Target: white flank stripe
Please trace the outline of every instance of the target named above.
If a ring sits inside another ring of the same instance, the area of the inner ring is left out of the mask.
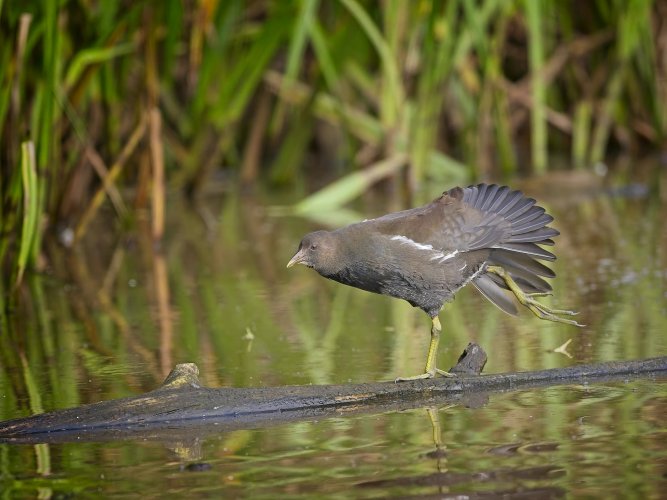
[[[457,249],[445,255],[443,252],[435,250],[432,245],[428,244],[422,244],[415,241],[405,236],[401,235],[397,235],[390,238],[394,240],[401,242],[403,244],[407,244],[417,249],[422,250],[429,251],[433,254],[430,259],[431,261],[436,260],[440,263],[444,262],[456,256],[459,252]]]
[[[438,252],[430,259],[431,261],[436,260],[440,263],[444,262],[456,256],[459,252],[458,250],[454,250],[454,251],[447,254],[443,254],[442,252]]]
[[[442,258],[438,261],[441,262],[441,263],[452,258],[456,256],[459,252],[458,250],[454,250],[454,251],[442,256]]]
[[[391,238],[393,240],[397,240],[404,244],[408,244],[418,249],[423,250],[434,251],[433,245],[426,245],[418,243],[407,237],[402,235],[398,235]]]

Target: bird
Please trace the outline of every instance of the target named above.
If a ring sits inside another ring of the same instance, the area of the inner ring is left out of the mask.
[[[576,315],[574,311],[552,308],[538,301],[537,297],[551,294],[553,288],[545,279],[555,278],[555,272],[539,261],[553,261],[557,256],[541,247],[552,246],[559,231],[548,226],[554,219],[533,199],[516,190],[495,184],[479,184],[449,189],[429,204],[352,224],[332,231],[321,230],[305,234],[287,267],[301,264],[313,269],[325,278],[366,291],[402,299],[425,312],[431,319],[430,341],[424,373],[414,376],[397,378],[396,382],[453,375],[437,367],[436,360],[442,327],[439,318],[440,310],[464,287],[471,284],[488,300],[509,315],[518,315],[517,303],[524,306],[541,319],[581,326],[575,320],[565,317]]]

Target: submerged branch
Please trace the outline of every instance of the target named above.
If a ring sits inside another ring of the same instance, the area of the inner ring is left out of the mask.
[[[487,359],[484,351],[478,345],[470,344],[453,370],[459,374],[454,378],[440,378],[396,383],[392,382],[340,385],[265,387],[261,388],[206,388],[200,386],[197,367],[193,364],[177,365],[160,388],[142,395],[98,403],[7,421],[0,423],[0,443],[63,442],[77,440],[104,440],[137,438],[170,441],[193,438],[232,429],[262,427],[282,422],[348,414],[369,413],[454,403],[478,407],[489,394],[531,388],[667,376],[667,357],[621,362],[599,363],[536,371],[478,375]]]

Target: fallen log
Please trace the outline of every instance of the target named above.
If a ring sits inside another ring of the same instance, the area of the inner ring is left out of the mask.
[[[0,443],[31,444],[44,442],[99,441],[126,439],[152,439],[171,443],[199,439],[208,434],[237,429],[262,427],[290,421],[363,413],[374,413],[455,403],[470,406],[483,405],[489,394],[557,385],[597,383],[642,378],[667,378],[667,357],[621,362],[590,364],[536,371],[480,375],[487,356],[477,344],[470,344],[452,371],[457,377],[419,380],[398,383],[386,382],[342,385],[294,386],[251,388],[202,388],[198,378],[198,368],[193,364],[178,365],[159,388],[142,395],[107,401],[0,422]]]

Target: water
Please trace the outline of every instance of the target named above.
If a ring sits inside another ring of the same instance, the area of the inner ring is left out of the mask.
[[[303,234],[319,225],[305,220],[272,216],[275,205],[295,200],[298,195],[244,197],[224,193],[209,197],[196,209],[172,198],[166,240],[160,252],[151,246],[149,226],[140,220],[130,236],[122,235],[102,219],[79,251],[58,250],[43,275],[31,275],[20,307],[6,320],[7,330],[0,335],[0,420],[139,393],[155,388],[175,363],[196,362],[204,385],[242,387],[377,381],[417,373],[423,368],[430,324],[425,314],[401,302],[330,283],[304,267],[284,269]],[[455,406],[350,416],[231,431],[183,441],[127,441],[20,446],[0,445],[0,488],[7,498],[179,497],[328,498],[496,498],[665,498],[667,487],[667,380],[630,380],[599,385],[569,386],[493,395],[473,407]],[[532,185],[533,192],[555,217],[562,234],[557,240],[553,306],[579,309],[583,329],[541,321],[524,312],[518,319],[506,316],[467,288],[440,314],[444,331],[438,365],[449,368],[469,341],[475,340],[490,353],[486,373],[540,369],[592,362],[644,358],[667,354],[667,201],[653,182],[644,197],[611,196],[600,190],[560,190],[553,180],[547,193]],[[361,218],[390,210],[377,195],[356,205]],[[571,338],[566,355],[553,351]]]

